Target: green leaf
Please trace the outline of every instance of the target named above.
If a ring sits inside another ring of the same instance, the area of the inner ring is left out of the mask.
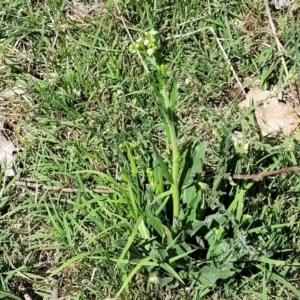
[[[24,298],[21,298],[11,293],[3,291],[0,291],[0,299],[12,299],[21,300]]]
[[[272,259],[265,257],[261,257],[257,259],[259,260],[258,261],[272,265],[281,266],[285,266],[291,264],[285,261]],[[299,267],[300,265],[300,263],[292,263],[293,267]]]
[[[126,143],[126,148],[128,156],[130,161],[132,175],[135,176],[133,177],[137,176],[138,172],[136,164],[134,155],[129,143]]]
[[[180,184],[183,188],[184,190],[184,186],[193,183],[193,179],[191,176],[191,170],[193,163],[192,154],[193,148],[192,150],[193,146],[192,142],[188,141],[187,142],[183,144],[180,148],[182,165],[180,167],[181,172],[180,177]]]
[[[175,105],[177,100],[178,93],[178,89],[179,85],[176,79],[174,79],[172,83],[172,85],[170,94],[169,99],[170,97],[170,104],[171,108],[174,108]]]
[[[237,189],[236,195],[234,199],[228,208],[227,211],[232,213],[235,212],[236,212],[236,217],[239,222],[242,222],[243,213],[243,209],[244,199],[246,192],[252,187],[254,183],[253,182],[249,182],[251,183],[243,184],[241,188],[239,186]]]
[[[142,219],[139,226],[139,232],[140,234],[143,239],[150,239],[150,236],[149,231],[146,226],[144,220]]]
[[[171,139],[170,126],[169,126],[170,124],[169,123],[170,121],[167,113],[166,110],[160,107],[159,108],[159,113],[161,117],[163,123],[163,127],[165,135],[166,135],[167,139]]]
[[[185,227],[185,234],[187,234],[189,238],[190,237],[191,237],[197,233],[200,228],[205,227],[206,229],[206,223],[204,221],[194,220],[190,220]]]
[[[194,249],[192,250],[191,250],[187,252],[180,254],[171,258],[170,258],[169,262],[172,263],[182,258],[187,256],[192,253],[198,250],[199,249]]]
[[[168,259],[169,255],[169,254],[165,247],[157,243],[156,242],[154,247],[152,247],[151,255],[154,257],[155,257],[156,261],[166,261]]]
[[[137,212],[137,208],[135,211],[132,206],[134,200],[129,197],[128,191],[125,190],[122,185],[115,180],[111,175],[105,174],[105,173],[93,170],[82,170],[78,171],[75,171],[71,173],[74,174],[83,174],[81,173],[93,174],[97,176],[106,183],[107,182],[112,184],[113,188],[105,186],[99,186],[99,188],[107,188],[111,190],[114,194],[120,198],[116,201],[120,203],[120,201],[124,199],[124,200],[127,204],[131,214],[134,218],[138,217],[136,216]],[[123,172],[124,176],[128,176],[124,173]]]
[[[283,277],[276,273],[272,273],[271,275],[274,279],[280,283],[292,292],[300,299],[300,294],[299,290],[290,283],[285,279]]]
[[[63,264],[52,272],[50,275],[50,277],[52,277],[56,275],[65,268],[71,265],[75,262],[80,260],[91,254],[93,252],[84,252],[77,255],[68,260]]]
[[[168,264],[167,263],[163,263],[159,265],[169,274],[175,278],[181,283],[184,284],[183,280],[181,278],[177,272]]]
[[[160,213],[166,206],[169,200],[169,197],[165,197],[164,201],[163,201],[159,207],[155,212],[155,214],[157,217]],[[170,190],[171,192],[172,194],[172,190]]]
[[[205,140],[198,145],[194,151],[193,156],[193,165],[191,171],[192,173],[197,174],[195,173],[199,174],[203,171],[202,167],[205,159],[205,155],[207,148],[208,144]]]
[[[128,239],[127,243],[123,250],[121,255],[118,260],[116,266],[120,265],[121,262],[125,256],[130,247],[133,243],[133,241],[138,232],[139,228],[140,225],[143,220],[143,216],[140,216],[137,221],[133,229],[131,234]]]
[[[200,280],[203,285],[208,287],[209,286],[213,286],[216,282],[217,280],[222,279],[226,279],[231,277],[236,273],[228,268],[219,269],[212,267],[204,266],[200,271]]]
[[[267,294],[267,286],[266,273],[266,269],[263,273],[263,279],[262,283],[263,289],[263,300],[267,300],[268,299]]]
[[[270,225],[268,229],[271,230],[280,229],[278,228],[290,227],[291,229],[292,225],[300,225],[300,222],[297,222],[292,224],[290,223],[284,223],[280,224]],[[262,226],[251,229],[248,230],[248,233],[257,233],[262,232],[265,228],[266,230],[266,226],[264,226],[266,225]]]
[[[151,206],[155,204],[161,200],[172,194],[172,190],[168,190],[168,191],[161,193],[153,199],[154,200],[150,203],[150,207]]]
[[[168,167],[163,160],[162,156],[159,154],[154,144],[152,142],[153,149],[158,163],[161,169],[162,173],[166,180],[168,180],[169,183],[173,184],[173,179],[171,173],[169,171]]]
[[[132,244],[129,248],[128,253],[129,251],[129,260],[131,264],[138,264],[144,257],[144,255],[140,252],[138,248],[133,245]],[[120,248],[124,248],[126,246],[127,242],[126,240],[118,240],[114,245],[114,247]],[[126,259],[121,262],[121,264],[129,263],[128,262]],[[112,259],[112,261],[118,261],[113,259]]]
[[[127,183],[128,191],[130,197],[129,197],[131,204],[133,214],[132,215],[136,220],[138,216],[140,208],[140,199],[139,190],[138,192],[139,187],[134,184],[131,179],[131,176],[127,174],[123,173],[123,175],[126,179]]]
[[[151,274],[150,275],[148,280],[150,284],[151,283],[152,283],[161,285],[162,287],[166,285],[171,282],[173,278],[171,277],[160,277],[158,273],[159,272],[155,272]]]
[[[167,244],[171,244],[172,241],[173,243],[173,237],[171,232],[167,226],[163,225],[162,225],[164,233],[164,239],[166,240]]]
[[[161,221],[162,220],[155,216],[154,216],[148,208],[146,208],[146,211],[147,223],[153,227],[162,238],[163,236],[163,230]]]
[[[280,283],[286,288],[290,290],[292,292],[300,299],[300,293],[296,287],[295,287],[280,275],[274,272],[271,272],[267,270],[266,269],[265,267],[257,264],[256,267],[262,271],[264,272],[266,271],[271,274],[270,275],[271,277]]]
[[[188,219],[194,218],[201,219],[204,217],[205,208],[206,202],[205,204],[205,199],[202,192],[197,189],[195,185],[194,185],[184,189],[182,201],[187,204],[187,210],[191,210],[187,216]]]
[[[115,298],[118,298],[121,294],[126,287],[127,289],[127,287],[129,283],[133,277],[138,271],[141,267],[148,265],[149,265],[148,262],[149,264],[150,260],[154,260],[153,259],[152,255],[141,260],[137,266],[135,267],[124,281],[120,289],[116,295]],[[150,264],[150,265],[154,265],[152,264]]]

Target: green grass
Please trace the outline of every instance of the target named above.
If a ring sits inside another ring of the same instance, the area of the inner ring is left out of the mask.
[[[236,88],[236,79],[218,44],[218,38],[241,82],[246,83],[260,78],[262,86],[271,88],[275,84],[283,88],[289,81],[299,86],[299,9],[292,12],[286,9],[277,12],[271,4],[271,11],[281,41],[286,51],[285,57],[291,78],[286,78],[279,53],[269,27],[263,1],[160,1],[118,1],[120,14],[113,0],[104,2],[82,19],[66,1],[14,1],[2,0],[0,16],[0,92],[20,85],[27,93],[3,100],[1,110],[10,129],[13,142],[22,150],[16,155],[16,177],[0,189],[0,299],[23,299],[26,292],[33,299],[53,299],[53,280],[57,281],[59,297],[71,299],[299,299],[299,172],[272,176],[260,181],[222,179],[222,174],[253,174],[297,165],[300,155],[298,136],[269,138],[261,137],[252,111],[241,111],[225,91]],[[139,55],[132,50],[133,45],[125,25],[135,41],[154,28],[158,33],[155,37],[156,53],[150,57],[143,50]],[[73,188],[78,192],[49,191],[16,187],[12,182],[24,179],[47,186]],[[233,146],[232,135],[235,130],[241,130],[249,143],[248,151]],[[221,176],[204,177],[201,171],[210,171]],[[95,188],[108,190],[108,194],[93,193]],[[89,8],[92,1],[84,1]]]

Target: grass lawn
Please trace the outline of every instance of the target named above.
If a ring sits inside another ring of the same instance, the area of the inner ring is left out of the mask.
[[[296,90],[295,111],[299,105],[300,71],[300,0],[295,0],[287,7],[276,9],[272,1],[244,0],[171,1],[102,0],[63,1],[55,0],[0,0],[0,79],[1,121],[5,122],[7,136],[19,150],[15,156],[14,177],[4,179],[4,168],[1,169],[0,212],[0,299],[194,299],[300,299],[299,256],[300,194],[300,171],[296,168],[300,157],[299,134],[296,128],[290,136],[281,132],[263,136],[252,107],[242,109],[238,104],[255,83],[263,90],[278,90],[286,94]],[[272,31],[270,16],[277,32]]]

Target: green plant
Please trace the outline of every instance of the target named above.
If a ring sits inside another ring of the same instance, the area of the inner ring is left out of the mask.
[[[56,287],[60,296],[75,299],[108,299],[118,295],[123,299],[202,299],[236,299],[299,298],[298,286],[299,252],[299,173],[275,175],[259,180],[235,179],[236,174],[253,174],[298,165],[300,145],[294,137],[270,139],[260,137],[253,111],[241,112],[227,93],[238,78],[243,85],[257,78],[268,84],[287,83],[280,60],[283,54],[294,83],[299,85],[299,40],[298,33],[299,14],[288,9],[277,11],[271,6],[271,13],[276,25],[277,33],[285,51],[278,51],[271,35],[262,1],[150,1],[16,1],[2,0],[0,13],[1,33],[0,60],[0,97],[21,86],[23,93],[4,100],[1,108],[16,136],[9,136],[24,150],[16,155],[15,178],[1,186],[0,215],[1,283],[0,298],[50,298]],[[35,186],[47,185],[51,190],[14,186],[15,181],[24,180]],[[244,134],[238,145],[231,141],[237,130]],[[95,194],[95,188],[104,191],[102,195]],[[159,34],[149,28],[159,28]],[[132,43],[131,36],[138,38]]]
[[[207,143],[196,139],[190,139],[179,147],[177,131],[178,119],[176,115],[176,108],[179,90],[178,82],[173,78],[165,65],[161,64],[161,60],[158,43],[156,39],[157,32],[149,31],[143,38],[139,38],[130,48],[132,52],[138,51],[148,63],[150,71],[149,79],[153,90],[156,96],[155,104],[159,113],[165,138],[164,142],[157,147],[155,141],[149,136],[150,143],[139,141],[135,143],[122,142],[119,146],[119,156],[123,166],[120,180],[114,179],[111,175],[95,171],[89,171],[99,177],[104,184],[102,187],[109,187],[116,195],[119,204],[129,211],[135,224],[130,236],[127,241],[121,240],[115,245],[122,248],[122,252],[117,262],[117,266],[130,263],[136,265],[133,269],[125,278],[122,286],[116,296],[120,296],[131,280],[143,266],[148,268],[148,282],[164,285],[172,283],[174,287],[187,281],[191,283],[191,287],[197,286],[197,295],[202,296],[209,292],[219,279],[225,279],[234,275],[237,271],[234,267],[235,262],[250,255],[253,257],[259,255],[245,243],[245,233],[239,229],[238,220],[242,221],[241,210],[236,221],[232,212],[236,209],[231,207],[227,211],[223,204],[213,197],[208,197],[209,186],[204,182],[201,174],[206,155]],[[145,146],[153,150],[149,152]]]

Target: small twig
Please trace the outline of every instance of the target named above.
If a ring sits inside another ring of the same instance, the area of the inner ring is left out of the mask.
[[[93,281],[97,270],[97,268],[94,268],[92,274],[90,281],[90,283],[91,285]]]
[[[55,188],[51,191],[50,190],[49,194],[52,195],[60,191],[61,191],[69,185],[67,184],[65,185],[63,185],[59,187]]]
[[[66,188],[71,185],[72,181],[69,181],[69,183],[61,186],[57,188],[56,188],[49,192],[50,195],[55,194],[55,193],[60,191],[65,188]]]
[[[52,300],[58,300],[58,280],[53,278],[52,283],[52,289],[53,287],[52,294]]]
[[[228,179],[233,178],[231,179],[246,180],[261,180],[265,178],[266,177],[287,173],[300,171],[300,167],[296,166],[292,167],[288,167],[275,170],[271,171],[263,172],[256,174],[235,174],[225,173],[219,176],[225,178],[223,179]],[[215,175],[217,174],[203,172],[201,175],[204,177],[217,177],[220,175]]]
[[[295,172],[300,171],[300,167],[296,166],[292,167],[288,167],[256,174],[233,174],[227,173],[221,174],[217,174],[210,172],[202,172],[200,175],[203,177],[221,177],[225,179],[251,180],[261,180],[267,177],[287,173]],[[51,191],[53,193],[57,192],[72,193],[78,193],[81,189],[73,188],[55,187],[53,186],[43,185],[36,183],[30,183],[26,181],[15,181],[13,186],[20,187],[27,187],[33,189],[39,189],[47,191]],[[112,194],[116,192],[112,189],[106,188],[108,189],[92,189],[91,191],[98,194]],[[192,177],[196,177],[193,174]]]
[[[265,7],[266,9],[266,13],[268,17],[270,26],[276,43],[278,51],[281,52],[285,51],[284,50],[284,48],[281,43],[278,37],[276,29],[272,18],[269,6],[268,0],[264,0]],[[284,68],[287,78],[289,74],[287,67],[283,54],[281,56],[282,64]]]
[[[32,300],[32,299],[28,293],[26,292],[24,292],[23,296],[25,300]]]
[[[237,174],[232,176],[233,179],[245,179],[247,180],[252,179],[256,179],[261,180],[266,177],[292,172],[296,172],[300,171],[300,167],[296,166],[294,167],[289,167],[283,168],[276,170],[264,172],[256,174],[248,175],[243,175]]]
[[[15,181],[14,184],[17,187],[26,187],[34,189],[39,189],[47,191],[56,192],[75,193],[79,192],[80,190],[81,189],[73,188],[69,188],[59,187],[44,185],[36,183],[30,183],[26,181]],[[114,191],[110,189],[92,189],[92,191],[98,194],[110,194],[114,193]]]
[[[101,172],[106,171],[106,170],[115,166],[117,166],[117,164],[116,163],[112,163],[110,164],[105,166],[99,167],[101,166],[97,166],[96,171],[100,171]]]
[[[133,39],[131,35],[124,19],[121,13],[121,11],[117,2],[117,0],[114,0],[115,5],[120,18],[126,31],[129,38],[132,44],[133,43],[134,43]],[[146,73],[149,73],[149,70],[140,53],[138,51],[137,54],[143,66]]]

